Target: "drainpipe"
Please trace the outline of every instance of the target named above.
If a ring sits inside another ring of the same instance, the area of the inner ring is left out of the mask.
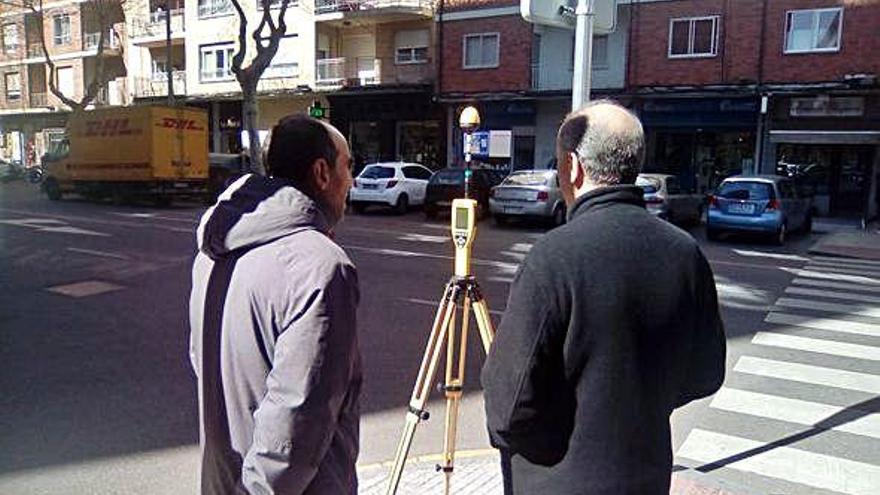
[[[437,28],[435,51],[435,57],[436,61],[435,65],[437,73],[435,79],[435,102],[441,106],[441,110],[445,110],[438,100],[442,92],[443,68],[443,64],[444,58],[443,54],[444,28],[443,15],[445,11],[445,0],[440,0],[438,8],[439,12]],[[448,165],[448,141],[446,136],[446,132],[442,132],[440,137],[442,146],[439,148],[444,150],[443,155],[443,159],[439,161],[438,165],[444,167]],[[448,126],[447,117],[447,112],[443,111],[443,122],[447,125],[443,127]]]
[[[770,99],[770,95],[765,95],[763,86],[765,49],[767,22],[767,14],[768,0],[762,0],[761,28],[759,44],[758,65],[758,73],[756,89],[756,93],[759,99],[759,110],[756,141],[756,152],[754,162],[754,173],[763,173],[763,157],[765,149],[765,135],[768,131],[767,127],[767,114],[769,111]]]

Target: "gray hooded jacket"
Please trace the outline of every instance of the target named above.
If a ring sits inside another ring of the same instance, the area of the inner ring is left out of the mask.
[[[201,487],[202,494],[352,494],[357,492],[355,465],[358,452],[361,365],[356,328],[356,312],[359,296],[356,270],[345,252],[328,236],[330,225],[314,202],[283,180],[248,175],[235,182],[203,216],[197,232],[199,252],[194,262],[190,306],[191,341],[190,356],[198,381],[200,413]]]

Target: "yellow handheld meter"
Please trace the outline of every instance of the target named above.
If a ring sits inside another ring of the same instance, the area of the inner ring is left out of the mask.
[[[465,277],[470,275],[471,256],[471,251],[476,232],[475,219],[476,221],[476,210],[477,202],[472,199],[455,199],[452,204],[451,215],[451,231],[452,237],[455,247],[455,275],[461,277]]]

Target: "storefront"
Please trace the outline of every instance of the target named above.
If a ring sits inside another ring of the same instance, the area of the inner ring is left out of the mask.
[[[771,105],[771,120],[766,150],[762,160],[762,172],[788,175],[795,178],[814,195],[814,205],[817,215],[866,220],[876,217],[878,213],[878,186],[880,171],[880,98],[876,95],[844,94],[840,95],[820,94],[777,97]]]
[[[491,157],[483,157],[478,160],[489,166],[505,170],[528,169],[541,165],[535,163],[536,156],[536,124],[537,106],[533,100],[506,100],[497,101],[455,102],[447,105],[447,142],[449,150],[448,165],[455,166],[463,164],[463,132],[458,125],[458,115],[465,106],[472,105],[478,109],[481,117],[480,131],[488,132],[495,131],[509,131],[510,135],[509,153],[497,153]]]
[[[724,178],[753,170],[758,103],[757,97],[658,98],[645,98],[634,105],[646,130],[646,160],[644,168],[645,172],[666,173],[678,176],[684,188],[703,193],[713,190]]]

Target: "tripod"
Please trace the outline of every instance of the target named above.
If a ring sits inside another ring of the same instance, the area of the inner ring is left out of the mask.
[[[494,337],[494,329],[487,304],[482,295],[478,284],[470,269],[470,250],[475,232],[474,223],[474,200],[454,200],[452,222],[453,238],[456,246],[455,273],[446,286],[436,314],[408,408],[404,431],[398,446],[386,493],[390,495],[396,494],[416,428],[421,421],[429,419],[429,413],[425,409],[440,359],[442,348],[446,344],[446,366],[443,390],[446,398],[445,434],[443,456],[443,464],[436,467],[445,474],[444,486],[446,495],[450,493],[456,444],[458,412],[463,392],[470,315],[473,311],[485,353],[487,353]],[[457,316],[461,308],[461,327],[457,325]]]

